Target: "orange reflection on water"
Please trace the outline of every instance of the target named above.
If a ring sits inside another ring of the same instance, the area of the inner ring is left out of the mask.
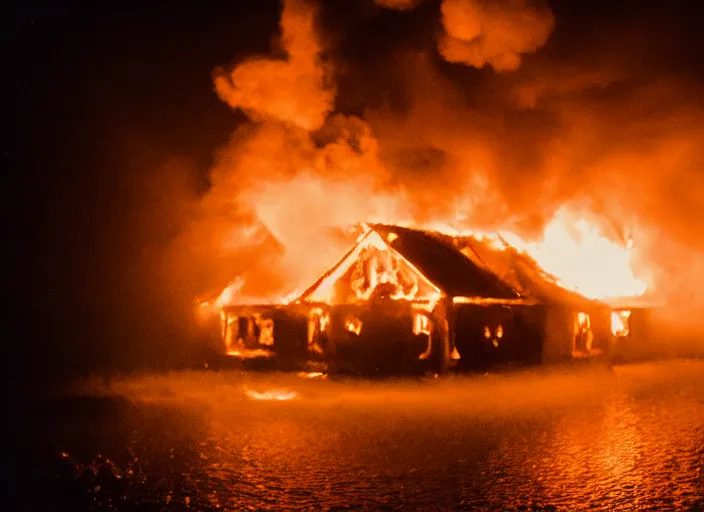
[[[282,401],[291,400],[298,397],[298,394],[294,391],[275,389],[260,392],[250,389],[246,389],[245,394],[248,398],[256,400],[277,401]]]

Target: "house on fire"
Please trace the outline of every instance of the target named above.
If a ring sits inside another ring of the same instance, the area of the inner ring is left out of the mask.
[[[561,286],[557,280],[543,272],[531,258],[505,243],[490,242],[477,237],[453,237],[438,233],[395,226],[375,224],[364,226],[364,232],[341,259],[297,298],[285,304],[224,305],[221,311],[221,345],[229,355],[268,355],[292,363],[308,360],[326,361],[332,369],[359,369],[390,370],[413,369],[440,372],[452,367],[482,367],[507,361],[530,363],[553,362],[612,355],[616,346],[638,342],[646,333],[647,309],[590,300]]]

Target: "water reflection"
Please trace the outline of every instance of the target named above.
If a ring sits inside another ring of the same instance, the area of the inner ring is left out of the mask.
[[[151,503],[173,509],[192,507],[200,510],[301,509],[340,507],[365,508],[446,509],[460,507],[491,510],[522,507],[565,510],[686,509],[702,499],[704,439],[704,383],[704,362],[682,361],[619,367],[613,372],[593,370],[445,378],[427,382],[409,381],[370,382],[311,379],[295,375],[245,374],[188,374],[118,381],[111,391],[132,399],[131,407],[101,419],[88,414],[79,422],[68,421],[64,430],[73,436],[55,436],[55,445],[71,452],[74,461],[85,447],[111,455],[115,465],[126,469],[137,458],[143,480],[131,479],[123,468],[121,476],[130,483],[119,487],[122,501],[111,497],[116,504]],[[252,392],[273,398],[252,400]],[[97,487],[88,477],[85,490]],[[296,400],[279,400],[289,392]]]
[[[297,392],[284,389],[275,389],[262,391],[262,392],[251,389],[245,389],[245,395],[249,398],[256,400],[265,400],[269,401],[273,400],[280,401],[291,400],[297,397]]]

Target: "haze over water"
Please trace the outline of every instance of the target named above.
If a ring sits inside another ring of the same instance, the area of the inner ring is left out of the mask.
[[[704,500],[704,361],[681,360],[618,366],[612,370],[590,367],[442,377],[438,379],[334,380],[300,374],[245,372],[188,372],[116,379],[107,390],[99,383],[86,384],[34,411],[34,427],[28,431],[25,459],[33,468],[28,473],[46,492],[24,492],[22,506],[68,506],[72,509],[153,510],[331,509],[348,508],[417,510],[545,508],[559,510],[689,510]]]

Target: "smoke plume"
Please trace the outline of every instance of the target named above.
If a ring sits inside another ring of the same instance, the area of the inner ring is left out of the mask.
[[[237,129],[228,145],[220,149],[197,232],[209,240],[200,246],[221,256],[221,268],[251,269],[264,239],[282,255],[266,263],[267,273],[278,275],[277,292],[310,280],[345,249],[331,229],[362,220],[409,221],[428,226],[437,221],[475,229],[509,229],[527,239],[536,239],[558,208],[568,204],[601,228],[605,236],[621,242],[631,237],[635,244],[637,272],[649,280],[658,297],[672,303],[704,306],[704,293],[691,283],[701,282],[704,238],[697,221],[704,213],[700,197],[704,189],[704,109],[702,84],[677,65],[676,23],[657,11],[613,15],[596,11],[590,19],[562,4],[560,11],[526,0],[487,2],[475,0],[443,0],[440,4],[378,1],[379,5],[406,12],[402,15],[389,12],[359,26],[360,42],[354,29],[343,37],[329,37],[318,10],[338,7],[285,0],[281,18],[281,57],[253,58],[216,74],[215,87],[223,101],[247,114],[252,122]],[[365,100],[365,106],[342,112],[338,105],[358,105],[358,97]],[[436,39],[413,35],[430,33],[440,26]]]
[[[318,11],[303,0],[293,0],[285,3],[281,18],[281,48],[285,54],[278,58],[255,58],[238,65],[229,73],[220,70],[215,74],[215,88],[220,98],[232,107],[242,109],[254,120],[276,120],[292,124],[306,130],[314,130],[321,127],[327,114],[333,109],[334,89],[328,82],[327,71],[320,58],[320,47],[316,37],[315,19]]]
[[[212,174],[213,186],[203,204],[215,243],[221,253],[234,254],[252,247],[261,247],[261,238],[253,240],[249,234],[267,232],[283,248],[284,256],[274,263],[266,263],[273,273],[293,279],[287,286],[308,284],[346,249],[331,229],[352,225],[362,219],[390,220],[398,218],[404,208],[405,197],[387,188],[387,181],[377,155],[377,145],[366,124],[357,118],[335,115],[328,118],[325,125],[313,136],[305,130],[280,122],[271,121],[244,128],[220,154],[219,162]],[[242,212],[240,218],[228,218],[234,210]],[[257,274],[257,282],[273,283]],[[247,286],[243,294],[256,293]],[[272,290],[256,290],[263,294]]]
[[[553,28],[554,21],[552,13],[549,8],[532,5],[528,0],[504,0],[496,1],[474,0],[444,0],[441,7],[442,15],[442,23],[445,31],[438,43],[438,48],[443,57],[449,62],[460,63],[479,68],[488,64],[498,71],[512,71],[520,66],[522,54],[534,53],[544,45]]]

